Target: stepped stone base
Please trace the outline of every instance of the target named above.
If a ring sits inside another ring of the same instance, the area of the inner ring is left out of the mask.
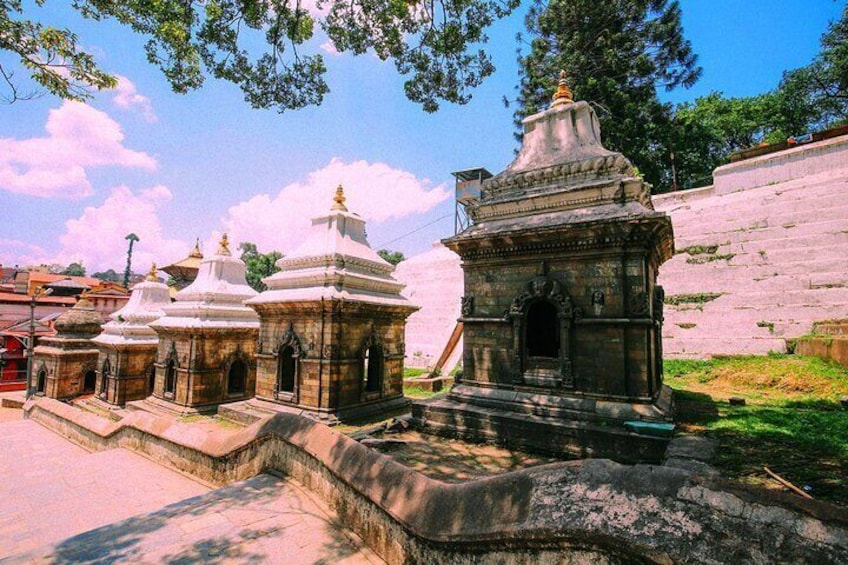
[[[136,401],[126,403],[126,411],[141,411],[150,413],[161,416],[182,417],[194,415],[211,415],[216,414],[219,409],[220,404],[212,404],[196,406],[187,406],[163,400],[154,396],[150,396],[145,399]]]
[[[280,413],[293,414],[310,418],[328,425],[336,425],[348,421],[366,418],[380,414],[387,414],[407,408],[411,401],[403,396],[380,400],[350,408],[334,410],[319,410],[277,403],[255,398],[245,401],[221,405],[218,410],[218,416],[248,425],[267,417]]]
[[[632,421],[661,423],[669,423],[673,412],[672,390],[665,385],[655,403],[618,402],[591,398],[564,397],[493,389],[481,394],[479,389],[459,385],[445,398],[413,402],[413,416],[422,430],[431,433],[474,441],[495,442],[518,448],[561,456],[585,458],[607,458],[626,463],[658,462],[662,460],[670,438],[629,431],[624,425]]]
[[[848,320],[838,320],[818,323],[814,325],[813,335],[803,337],[796,342],[795,354],[813,356],[834,361],[848,367]]]

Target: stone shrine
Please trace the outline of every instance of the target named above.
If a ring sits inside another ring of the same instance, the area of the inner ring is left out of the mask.
[[[156,332],[148,325],[164,315],[164,308],[171,304],[168,287],[157,280],[155,263],[145,281],[135,285],[128,302],[124,307],[110,315],[111,320],[103,326],[103,332],[91,341],[99,348],[97,387],[98,397],[112,405],[122,406],[131,401],[144,399],[153,392],[155,376],[154,364],[159,340]]]
[[[312,219],[311,232],[300,247],[276,263],[281,271],[263,280],[269,289],[246,302],[259,313],[261,324],[257,355],[256,397],[281,409],[295,409],[332,422],[386,411],[409,405],[403,394],[404,331],[406,318],[418,308],[399,294],[404,285],[392,278],[393,267],[370,248],[366,238],[364,219],[346,209],[343,188],[339,186],[329,215]]]
[[[447,398],[414,404],[414,414],[427,430],[472,438],[495,440],[548,452],[613,458],[625,462],[660,460],[671,432],[672,390],[663,385],[661,331],[664,292],[655,284],[659,266],[673,255],[672,225],[667,215],[653,210],[649,188],[625,157],[602,147],[597,117],[588,102],[574,102],[562,75],[552,108],[525,118],[522,150],[505,171],[483,182],[481,199],[468,208],[473,225],[442,243],[461,256],[465,289],[461,304],[465,344],[462,376]]]
[[[100,333],[103,319],[87,299],[81,298],[72,308],[57,318],[54,324],[56,335],[40,337],[39,345],[34,348],[32,365],[35,394],[40,394],[57,399],[67,399],[95,391],[98,350],[90,341]]]
[[[246,266],[240,259],[231,256],[227,237],[224,233],[216,253],[202,260],[195,281],[176,294],[176,302],[163,307],[165,315],[151,324],[159,339],[155,368],[155,379],[153,395],[144,401],[143,409],[152,405],[176,413],[214,412],[219,404],[252,398],[255,385],[255,369],[254,352],[259,323],[256,313],[242,302],[258,294],[246,282]]]

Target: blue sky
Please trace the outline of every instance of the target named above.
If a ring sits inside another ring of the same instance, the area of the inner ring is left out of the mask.
[[[120,90],[98,94],[88,107],[79,108],[50,97],[0,107],[0,207],[4,212],[0,230],[0,265],[82,260],[90,272],[111,268],[121,272],[125,261],[125,235],[132,231],[142,238],[135,248],[135,270],[144,271],[151,260],[162,265],[185,256],[197,237],[208,246],[224,230],[235,240],[254,240],[262,250],[291,250],[301,239],[311,217],[330,207],[330,195],[339,181],[346,186],[351,209],[367,219],[371,246],[397,249],[409,256],[425,251],[434,241],[453,234],[452,171],[483,165],[496,174],[513,159],[512,110],[504,108],[501,97],[513,98],[518,77],[515,34],[522,29],[523,9],[492,27],[488,47],[498,69],[464,106],[444,104],[436,114],[428,114],[404,97],[401,78],[392,65],[367,54],[357,57],[324,53],[331,91],[322,106],[284,113],[250,109],[236,86],[210,79],[201,90],[184,95],[173,94],[161,74],[144,59],[142,38],[115,24],[82,20],[55,1],[36,11],[46,22],[73,28],[105,69],[124,77]],[[845,2],[829,0],[682,0],[684,27],[705,72],[694,88],[660,94],[667,101],[682,102],[717,90],[734,97],[758,94],[775,87],[783,71],[807,64],[819,49],[819,40],[829,21],[838,18]],[[319,32],[311,45],[317,51],[326,40]]]

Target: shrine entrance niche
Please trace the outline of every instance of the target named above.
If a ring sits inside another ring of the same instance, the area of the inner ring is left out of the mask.
[[[92,393],[95,391],[96,383],[96,371],[92,369],[84,373],[83,393]]]
[[[38,372],[37,376],[36,393],[41,394],[45,394],[47,371],[43,368]]]
[[[231,363],[228,373],[227,388],[227,393],[230,395],[240,395],[245,394],[247,377],[247,365],[241,359],[237,359]]]
[[[513,322],[514,366],[513,373],[517,383],[535,386],[557,387],[573,385],[570,344],[571,326],[573,311],[570,298],[562,292],[560,283],[550,277],[538,277],[528,283],[526,291],[518,295],[513,301],[510,312]]]

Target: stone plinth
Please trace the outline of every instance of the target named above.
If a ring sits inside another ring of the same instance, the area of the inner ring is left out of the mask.
[[[281,271],[263,280],[269,289],[246,303],[259,312],[261,327],[257,355],[256,398],[281,408],[303,411],[331,422],[392,410],[409,404],[403,396],[404,328],[406,318],[417,308],[399,294],[403,286],[391,277],[393,268],[370,248],[365,236],[365,222],[357,215],[346,210],[340,188],[330,214],[313,220],[311,233],[300,247],[277,263]]]
[[[201,263],[197,277],[193,283],[176,294],[176,302],[163,307],[165,315],[151,324],[159,338],[155,366],[155,377],[152,397],[144,401],[173,412],[215,411],[219,404],[243,400],[253,396],[255,385],[255,344],[259,325],[258,318],[253,310],[243,305],[245,300],[258,294],[246,284],[244,263],[230,254],[225,236],[216,254],[204,259]]]
[[[128,402],[143,399],[152,394],[155,374],[154,366],[159,338],[149,324],[165,314],[164,307],[171,304],[168,287],[156,279],[155,265],[148,278],[134,287],[129,301],[123,308],[110,315],[111,321],[103,326],[103,333],[93,340],[99,351],[98,361],[97,392],[99,398],[113,405],[122,406]]]
[[[42,337],[38,346],[34,348],[32,366],[35,393],[58,399],[67,399],[86,393],[95,392],[98,350],[91,340],[100,333],[103,319],[88,300],[82,298],[75,306],[55,320],[56,335]]]
[[[663,294],[656,282],[658,267],[674,253],[670,218],[652,208],[649,189],[625,157],[602,148],[596,115],[586,101],[560,105],[525,119],[524,145],[515,161],[502,173],[484,182],[482,199],[469,209],[473,224],[462,233],[443,242],[462,258],[465,292],[462,302],[464,354],[462,379],[446,400],[416,404],[414,412],[430,429],[449,434],[505,441],[550,452],[608,457],[624,461],[653,461],[661,458],[665,441],[626,430],[624,423],[633,420],[662,423],[671,419],[671,393],[663,387],[661,334]]]

